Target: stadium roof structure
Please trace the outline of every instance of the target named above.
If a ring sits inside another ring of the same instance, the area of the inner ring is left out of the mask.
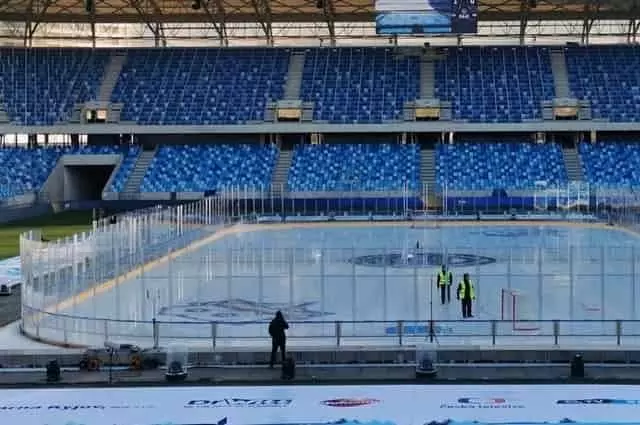
[[[211,25],[222,42],[227,39],[227,26],[242,23],[259,24],[268,42],[273,40],[272,25],[279,23],[326,23],[330,39],[335,36],[334,26],[341,23],[373,23],[375,19],[375,0],[0,0],[0,22],[25,23],[24,32],[25,40],[34,34],[41,23],[81,23],[94,25],[112,23],[145,24],[156,36],[162,37],[162,26],[171,23],[195,23]],[[519,22],[523,34],[528,21],[582,21],[586,35],[596,20],[614,20],[628,23],[630,33],[636,34],[639,30],[640,12],[640,0],[479,0],[479,23],[491,21],[512,21]]]

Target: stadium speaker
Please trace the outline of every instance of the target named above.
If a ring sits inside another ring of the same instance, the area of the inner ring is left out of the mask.
[[[194,0],[192,3],[192,8],[193,10],[197,10],[201,9],[202,3],[201,5],[201,0]]]
[[[580,354],[576,354],[571,360],[570,369],[571,367],[570,374],[571,378],[584,378],[585,374],[584,359]]]
[[[287,356],[287,357],[282,364],[282,369],[281,380],[294,380],[296,373],[296,367],[294,358],[291,356]]]
[[[324,0],[317,0],[316,3],[316,7],[319,9],[324,9],[325,4]]]
[[[59,382],[61,378],[60,376],[61,374],[60,367],[57,361],[53,359],[53,361],[48,362],[46,366],[46,381],[49,382]]]
[[[85,9],[87,13],[91,13],[95,12],[95,4],[94,0],[85,0],[84,5],[85,3]]]

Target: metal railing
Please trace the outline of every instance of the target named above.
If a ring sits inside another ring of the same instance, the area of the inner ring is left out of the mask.
[[[426,341],[446,346],[469,346],[486,347],[491,346],[531,348],[557,346],[587,346],[591,347],[640,346],[640,321],[617,320],[570,321],[566,320],[528,321],[475,320],[471,321],[418,321],[412,320],[374,321],[316,321],[290,322],[287,345],[297,347],[349,347],[361,345],[380,346],[416,346]],[[71,345],[102,347],[105,342],[132,343],[147,347],[165,347],[172,344],[182,344],[203,349],[265,348],[269,345],[268,322],[184,322],[112,320],[31,311],[29,317],[36,317],[36,313],[47,315],[48,319],[33,323],[32,333],[35,337]]]

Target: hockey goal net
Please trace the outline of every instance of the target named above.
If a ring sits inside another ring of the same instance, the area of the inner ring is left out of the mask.
[[[509,289],[501,289],[501,320],[513,323],[512,324],[512,329],[516,331],[536,331],[540,329],[534,321],[535,317],[531,309],[531,303],[528,301],[525,293]]]

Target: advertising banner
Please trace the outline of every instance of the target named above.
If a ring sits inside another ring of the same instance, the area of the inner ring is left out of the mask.
[[[420,386],[357,386],[215,387],[145,388],[33,390],[2,390],[0,398],[0,423],[27,425],[526,425],[580,424],[587,425],[640,425],[640,386],[563,385],[553,386],[462,386],[446,385]]]

